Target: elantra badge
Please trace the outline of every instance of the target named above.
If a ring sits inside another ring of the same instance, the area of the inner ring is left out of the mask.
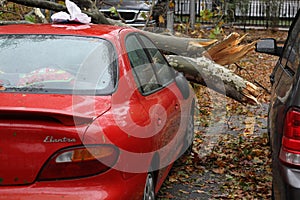
[[[65,137],[61,138],[55,138],[52,136],[46,136],[46,137],[43,142],[46,143],[72,143],[76,142],[76,139],[74,138],[69,138]]]

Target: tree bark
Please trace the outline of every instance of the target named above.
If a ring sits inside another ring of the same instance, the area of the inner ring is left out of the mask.
[[[31,7],[35,7],[45,9],[52,10],[57,12],[62,11],[67,11],[67,9],[65,5],[57,4],[59,3],[52,2],[45,0],[8,0],[9,2],[13,2],[18,4]],[[93,8],[86,10],[82,10],[82,12],[88,15],[92,18],[92,22],[98,24],[110,24],[110,23],[102,13],[97,9],[94,9]]]
[[[255,104],[259,104],[257,98],[260,94],[258,88],[253,84],[245,80],[239,76],[235,74],[228,69],[220,65],[205,57],[194,58],[172,55],[166,55],[168,61],[173,68],[180,72],[182,72],[189,81],[203,85],[220,93],[234,99],[239,102],[255,105]]]
[[[197,57],[202,56],[203,53],[206,52],[208,46],[216,42],[216,40],[204,39],[192,38],[188,38],[178,37],[170,35],[164,35],[145,31],[144,32],[156,45],[156,46],[166,54],[172,54],[184,56],[189,57]]]
[[[8,0],[9,2],[13,2],[18,4],[31,7],[35,7],[43,9],[47,9],[55,11],[67,11],[67,10],[66,6],[53,2],[45,0]]]

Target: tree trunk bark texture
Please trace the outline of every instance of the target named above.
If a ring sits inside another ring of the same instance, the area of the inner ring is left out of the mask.
[[[257,87],[253,84],[245,80],[239,76],[235,74],[228,69],[216,63],[205,57],[194,58],[172,55],[166,55],[168,61],[172,67],[178,71],[183,73],[187,79],[191,82],[197,83],[205,86],[240,102],[254,105],[259,103],[257,99],[260,93]]]

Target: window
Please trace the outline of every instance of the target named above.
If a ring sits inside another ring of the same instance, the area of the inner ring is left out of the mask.
[[[300,18],[298,18],[298,19],[295,23],[292,30],[291,29],[288,40],[286,44],[286,48],[284,50],[281,61],[282,66],[286,67],[285,68],[285,71],[291,75],[294,75],[297,70],[299,66],[299,62],[300,50],[299,52],[300,44],[299,46],[300,38]]]
[[[171,83],[174,79],[174,71],[170,67],[168,63],[162,54],[148,38],[142,35],[138,34],[132,34],[126,38],[126,47],[131,65],[133,67],[135,79],[139,86],[140,91],[145,94],[150,93]]]
[[[158,78],[161,84],[162,85],[164,86],[173,81],[173,77],[172,71],[170,68],[170,67],[164,57],[161,53],[149,39],[142,35],[140,36],[152,59],[152,61],[154,64],[155,69],[157,73]]]
[[[3,92],[11,92],[48,93],[71,94],[73,93],[94,95],[111,94],[114,90],[117,78],[117,67],[115,50],[112,44],[104,39],[88,37],[53,35],[0,35],[0,81],[5,89]]]
[[[150,59],[143,47],[136,36],[135,35],[131,35],[126,38],[126,51],[127,49],[129,59],[134,71],[135,79],[138,84],[140,91],[145,94],[151,93],[152,91],[157,90],[160,86],[159,82],[158,81],[154,70]]]

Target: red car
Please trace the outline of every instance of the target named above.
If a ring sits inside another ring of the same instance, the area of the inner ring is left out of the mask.
[[[36,25],[9,25],[0,27],[0,159],[0,199],[48,199],[126,199],[154,199],[175,160],[191,147],[194,132],[193,113],[195,101],[194,93],[185,78],[171,68],[162,54],[143,33],[135,29],[101,25],[73,24],[52,24]]]

